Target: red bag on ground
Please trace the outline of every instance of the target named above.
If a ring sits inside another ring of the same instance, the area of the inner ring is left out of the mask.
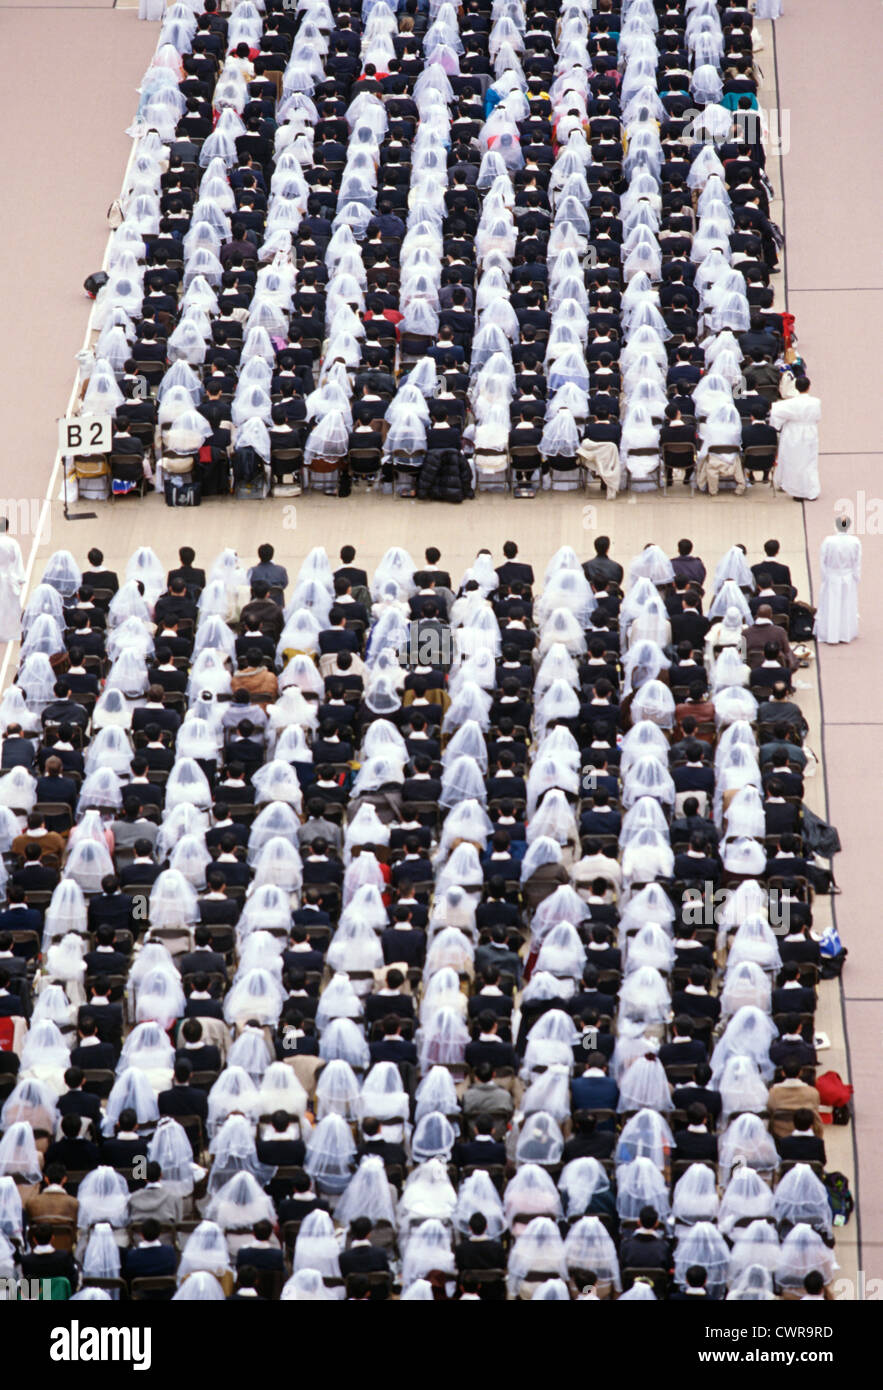
[[[822,1122],[829,1124],[833,1122],[844,1123],[848,1122],[849,1114],[848,1107],[853,1094],[853,1087],[844,1081],[836,1071],[828,1071],[816,1077],[815,1086],[819,1093],[821,1105],[820,1117]],[[845,1119],[834,1115],[838,1111],[845,1112]]]

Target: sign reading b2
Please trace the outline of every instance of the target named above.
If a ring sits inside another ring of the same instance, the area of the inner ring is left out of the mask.
[[[59,452],[63,455],[72,455],[82,453],[101,453],[110,451],[112,444],[112,418],[108,415],[84,415],[59,418]]]

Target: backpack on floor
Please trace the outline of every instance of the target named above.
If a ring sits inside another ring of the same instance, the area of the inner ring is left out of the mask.
[[[187,482],[178,477],[171,477],[164,480],[164,493],[166,505],[172,507],[195,507],[201,505],[201,485],[189,475]]]
[[[854,1209],[854,1199],[849,1187],[848,1177],[841,1172],[836,1171],[825,1174],[824,1183],[826,1188],[834,1226],[841,1227],[846,1225]]]

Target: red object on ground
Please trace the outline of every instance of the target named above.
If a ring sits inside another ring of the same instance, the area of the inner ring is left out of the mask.
[[[844,1082],[837,1071],[827,1071],[816,1078],[815,1085],[819,1094],[821,1105],[824,1109],[819,1113],[822,1123],[830,1124],[832,1120],[832,1109],[846,1107],[853,1096],[853,1088],[851,1084]]]

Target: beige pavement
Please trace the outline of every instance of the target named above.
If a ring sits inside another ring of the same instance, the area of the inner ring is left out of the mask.
[[[57,417],[65,413],[76,371],[75,355],[82,346],[91,304],[82,287],[85,277],[101,267],[107,238],[106,209],[118,194],[131,143],[124,133],[137,108],[136,90],[157,40],[153,27],[138,23],[134,13],[116,14],[108,0],[99,5],[3,6],[2,31],[6,51],[19,57],[4,72],[4,147],[6,160],[3,265],[0,275],[0,395],[4,444],[0,457],[0,499],[24,500],[23,515],[29,519],[44,498],[57,447]],[[27,551],[29,520],[21,542]]]
[[[130,141],[121,133],[133,115],[136,87],[155,43],[156,26],[140,25],[131,9],[59,4],[8,6],[1,1],[6,41],[13,52],[41,52],[43,73],[58,97],[49,110],[36,101],[25,66],[8,76],[8,149],[26,151],[18,190],[26,215],[9,219],[0,346],[7,448],[0,463],[0,494],[6,498],[43,498],[55,455],[55,416],[64,413],[89,312],[81,281],[100,264],[106,238],[104,210],[118,193]],[[253,504],[208,500],[197,513],[172,511],[158,498],[80,505],[97,519],[66,524],[56,502],[34,557],[36,580],[51,549],[64,545],[81,558],[92,543],[103,547],[108,563],[121,569],[136,545],[149,542],[170,565],[180,544],[192,543],[205,563],[228,544],[250,559],[261,541],[270,540],[291,571],[316,543],[334,554],[349,541],[370,569],[390,543],[405,544],[417,558],[428,544],[438,545],[455,575],[483,544],[498,554],[504,539],[514,539],[538,569],[562,543],[590,555],[594,536],[604,530],[624,563],[650,539],[672,552],[679,537],[689,534],[710,567],[732,542],[742,541],[754,561],[768,536],[777,535],[802,593],[809,584],[803,507],[762,487],[742,497],[694,498],[677,486],[666,500],[648,494],[608,504],[595,493],[545,494],[526,502],[488,495],[458,508],[389,498],[355,497],[348,503],[318,496]],[[870,0],[839,8],[834,34],[829,0],[792,0],[776,41],[784,102],[792,107],[791,152],[784,158],[791,306],[825,406],[822,502],[806,509],[813,562],[835,498],[861,485],[873,496],[874,411],[855,407],[871,400],[879,337],[863,286],[883,286],[866,268],[874,251],[868,205],[859,238],[850,245],[838,179],[865,171],[875,149],[865,139],[873,113],[872,63],[864,85],[854,59],[879,8]],[[846,849],[836,868],[846,891],[837,908],[852,954],[846,986],[854,1079],[858,1082],[859,1151],[868,1180],[861,1193],[865,1270],[877,1274],[883,1210],[875,1185],[883,1137],[874,1070],[883,1031],[883,965],[875,961],[873,886],[868,875],[882,800],[883,748],[868,683],[869,657],[883,620],[880,571],[868,538],[861,643],[822,657],[831,817],[840,827]],[[848,1075],[838,985],[822,985],[819,1024],[833,1041],[819,1061]],[[811,725],[809,743],[819,753],[823,745],[817,674],[812,669],[799,698]],[[831,1163],[854,1179],[851,1130],[827,1132]],[[854,1221],[837,1243],[842,1272],[851,1277],[857,1267]],[[826,808],[822,773],[807,783],[807,802],[822,814]],[[837,122],[818,95],[842,80]],[[771,26],[764,25],[766,87],[774,78]],[[861,723],[862,778],[856,777],[854,721]],[[829,903],[822,899],[818,924],[824,924]],[[774,163],[770,171],[778,195],[781,181]]]
[[[878,75],[883,57],[883,16],[876,0],[858,0],[832,8],[828,0],[786,1],[786,17],[775,26],[778,73],[783,105],[790,107],[790,148],[784,157],[789,308],[796,314],[800,344],[822,403],[820,500],[806,507],[806,535],[815,590],[819,584],[818,553],[822,538],[831,532],[835,503],[850,500],[859,526],[881,496],[880,364],[883,281],[879,231],[883,162]],[[883,718],[879,698],[880,653],[883,648],[883,540],[876,528],[861,535],[864,550],[859,640],[849,646],[821,647],[818,658],[824,713],[824,746],[830,819],[837,825],[845,848],[835,864],[842,895],[836,901],[837,919],[850,954],[844,977],[845,1017],[855,1101],[861,1267],[869,1279],[883,1274],[883,1119],[879,1082],[883,1032],[883,958],[878,941],[880,829],[883,824]]]

